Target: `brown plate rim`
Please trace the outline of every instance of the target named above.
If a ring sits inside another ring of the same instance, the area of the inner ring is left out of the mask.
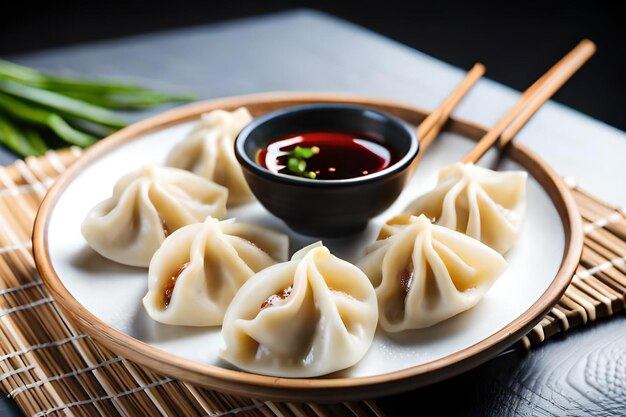
[[[533,152],[518,143],[512,143],[508,150],[510,156],[531,173],[549,195],[560,215],[565,234],[565,246],[560,268],[552,282],[539,299],[524,313],[492,335],[469,347],[431,362],[380,375],[361,377],[298,379],[273,377],[222,368],[178,357],[142,342],[111,327],[99,319],[77,301],[65,287],[53,268],[48,253],[47,231],[51,212],[62,193],[72,180],[89,164],[116,147],[149,132],[197,118],[203,113],[217,108],[232,109],[243,106],[263,108],[263,112],[291,105],[319,102],[362,104],[386,111],[417,124],[427,113],[411,105],[390,100],[343,94],[292,92],[287,93],[266,93],[209,100],[174,109],[131,125],[109,136],[87,150],[52,186],[40,206],[33,229],[33,251],[36,265],[44,283],[54,299],[85,332],[120,356],[166,375],[219,391],[251,397],[277,400],[329,402],[372,398],[426,385],[458,374],[481,364],[517,341],[535,326],[558,301],[568,286],[581,257],[583,245],[583,230],[577,207],[571,194],[559,176]],[[445,128],[475,140],[484,134],[485,128],[476,124],[452,118]]]

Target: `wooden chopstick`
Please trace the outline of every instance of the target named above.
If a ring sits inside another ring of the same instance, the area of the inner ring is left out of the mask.
[[[473,67],[467,74],[465,78],[456,88],[440,105],[436,110],[429,114],[419,126],[417,130],[417,135],[420,141],[420,155],[426,150],[438,135],[449,118],[451,113],[474,85],[482,76],[485,72],[485,68],[481,63],[476,63]]]
[[[462,160],[463,163],[476,162],[506,133],[505,141],[501,142],[502,146],[507,144],[546,101],[584,64],[595,53],[595,45],[589,40],[582,40],[574,49],[558,62],[545,74],[534,83],[522,96],[510,111],[501,118],[496,124]]]
[[[562,64],[563,73],[561,78],[556,76],[545,81],[546,87],[542,91],[536,92],[529,99],[528,103],[520,114],[503,132],[500,139],[499,146],[503,147],[507,145],[524,126],[528,121],[539,109],[577,70],[581,68],[588,59],[595,53],[596,49],[595,44],[589,40],[585,39],[579,45],[581,48],[581,54],[573,54],[570,60]],[[561,60],[566,61],[567,56]]]

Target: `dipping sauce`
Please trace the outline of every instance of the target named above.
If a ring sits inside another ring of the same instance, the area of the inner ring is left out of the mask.
[[[272,172],[315,179],[324,180],[346,179],[360,177],[380,171],[398,161],[397,155],[381,141],[358,134],[331,132],[309,132],[278,139],[257,153],[257,163]]]

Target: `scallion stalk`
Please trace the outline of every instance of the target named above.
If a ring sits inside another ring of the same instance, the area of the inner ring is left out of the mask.
[[[26,122],[41,126],[46,126],[56,133],[62,139],[71,144],[83,147],[90,146],[98,140],[93,136],[77,130],[71,127],[62,117],[57,114],[41,108],[34,107],[5,94],[0,93],[0,108],[4,113]]]
[[[146,108],[166,103],[188,101],[196,98],[196,95],[175,95],[151,90],[129,83],[94,80],[51,74],[0,59],[0,144],[23,156],[43,154],[49,147],[65,146],[61,141],[86,148],[100,138],[126,125],[121,114],[113,110],[129,110]]]
[[[23,132],[13,123],[2,115],[0,115],[0,144],[1,144],[22,156],[35,155],[41,155],[46,151],[45,144],[42,148],[40,141],[34,140],[34,136],[29,137]]]

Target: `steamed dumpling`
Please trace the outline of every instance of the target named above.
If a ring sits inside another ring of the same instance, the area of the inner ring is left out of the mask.
[[[291,261],[270,267],[256,274],[244,284],[233,300],[225,315],[222,332],[225,348],[221,354],[224,359],[242,369],[257,373],[288,377],[314,377],[334,372],[354,365],[365,355],[372,342],[378,319],[378,311],[374,289],[365,274],[355,266],[332,255],[327,248],[318,243],[307,247],[293,255]]]
[[[243,173],[234,153],[234,142],[241,129],[252,120],[252,116],[247,109],[242,107],[232,112],[217,110],[202,115],[199,125],[180,143],[172,149],[166,160],[166,165],[188,170],[224,186],[229,189],[228,205],[238,205],[252,200],[253,196],[244,178]]]
[[[151,317],[158,322],[175,325],[202,326],[221,325],[226,309],[241,286],[255,273],[276,263],[286,261],[288,252],[288,237],[282,233],[254,225],[234,223],[234,219],[223,221],[208,217],[205,222],[185,226],[167,237],[152,259],[149,269],[149,290],[143,301],[146,310]]]
[[[393,235],[370,245],[367,254],[358,265],[367,275],[375,286],[379,307],[379,320],[382,328],[389,332],[397,332],[409,329],[425,328],[452,317],[475,306],[508,265],[501,255],[484,244],[461,233],[431,223],[424,215],[399,217]]]
[[[526,186],[527,172],[509,171],[497,172],[470,164],[457,163],[445,167],[440,171],[438,184],[435,189],[414,200],[404,212],[415,215],[423,214],[430,219],[435,219],[436,224],[462,232],[486,244],[500,253],[504,254],[512,247],[521,229],[525,212]],[[394,227],[395,220],[391,218],[381,232],[381,237],[388,236]]]
[[[151,166],[147,166],[139,170],[123,176],[115,185],[112,196],[98,204],[88,213],[81,226],[81,231],[88,244],[99,254],[116,262],[132,266],[147,267],[154,253],[169,234],[186,225],[203,221],[208,216],[222,218],[226,213],[226,203],[228,192],[225,188],[194,174],[180,169]]]

